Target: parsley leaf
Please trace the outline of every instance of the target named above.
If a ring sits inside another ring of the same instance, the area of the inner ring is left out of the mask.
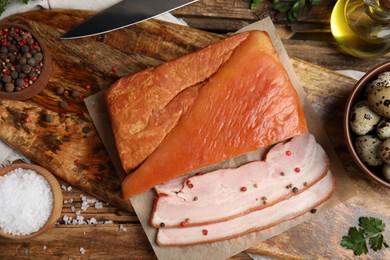
[[[368,249],[367,247],[363,229],[358,229],[355,227],[351,227],[348,232],[348,236],[343,237],[341,242],[341,246],[345,247],[348,249],[354,250],[354,254],[357,255],[361,255],[362,253],[366,254],[368,253]]]
[[[262,1],[264,0],[251,0],[251,9],[256,9],[258,5],[259,5],[264,2]]]
[[[311,5],[316,5],[320,4],[323,0],[272,0],[273,4],[273,9],[283,13],[287,13],[287,16],[290,21],[296,21],[297,19],[297,15],[298,11],[299,11],[305,7],[307,2],[310,2]],[[258,5],[260,5],[265,0],[250,0],[251,4],[250,8],[252,9],[256,9]]]
[[[371,217],[359,217],[359,228],[355,227],[350,227],[347,236],[343,236],[340,245],[348,249],[352,249],[355,255],[368,254],[367,240],[372,250],[377,251],[390,246],[386,242],[382,232],[384,232],[386,225],[380,219]]]

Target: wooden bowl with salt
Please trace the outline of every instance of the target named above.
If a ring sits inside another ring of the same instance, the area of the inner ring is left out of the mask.
[[[21,177],[22,173],[25,174],[29,174],[34,177],[40,176],[44,177],[39,179],[39,183],[44,183],[45,187],[44,188],[48,190],[47,184],[50,188],[51,194],[48,192],[45,197],[51,197],[52,199],[51,204],[50,201],[47,203],[52,205],[49,210],[51,210],[47,218],[41,221],[46,221],[39,229],[30,233],[22,232],[19,234],[15,234],[12,232],[5,232],[5,227],[3,228],[0,227],[0,236],[2,236],[11,239],[28,239],[42,234],[54,226],[54,225],[59,218],[60,217],[63,204],[63,198],[61,189],[59,184],[55,177],[47,170],[39,166],[34,164],[22,163],[15,163],[11,165],[0,169],[0,177],[6,177],[6,175],[12,173],[14,177],[18,174],[18,178],[12,178],[12,180],[8,180],[8,189],[10,185],[10,181],[14,181],[19,178],[19,180],[22,178],[24,179],[28,177]],[[37,191],[33,193],[41,194],[40,190],[45,190],[43,189],[38,189],[41,187],[32,187]],[[5,215],[1,216],[1,214],[6,214],[0,212],[0,226],[2,223],[2,219],[4,219]],[[15,193],[17,189],[15,186],[12,197],[17,197]],[[35,204],[43,204],[46,202],[41,202],[35,201]],[[37,196],[29,198],[30,201],[37,198]],[[0,178],[0,188],[2,183]],[[46,179],[47,185],[44,181]],[[1,202],[0,205],[1,208]]]

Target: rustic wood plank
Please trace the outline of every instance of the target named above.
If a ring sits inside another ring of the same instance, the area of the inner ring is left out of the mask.
[[[70,16],[75,24],[90,16],[91,12],[64,11],[50,12],[29,13],[18,16],[16,20],[28,19],[28,24],[45,36],[49,37],[48,44],[53,51],[55,71],[59,77],[51,79],[49,86],[42,94],[21,106],[21,110],[31,107],[37,111],[50,111],[61,113],[56,104],[60,98],[54,94],[55,87],[62,84],[71,89],[77,88],[86,96],[106,87],[119,76],[141,69],[146,65],[158,64],[202,47],[225,36],[201,32],[187,27],[184,32],[182,27],[161,22],[151,21],[126,30],[103,36],[63,43],[58,40],[58,36],[73,25],[69,21]],[[350,225],[355,225],[359,214],[370,214],[384,218],[386,225],[390,225],[388,214],[389,207],[377,202],[389,196],[389,191],[367,180],[354,164],[345,148],[341,126],[344,101],[355,81],[298,59],[293,59],[294,67],[306,91],[308,96],[325,127],[331,141],[353,181],[358,183],[361,194],[352,200],[339,206],[333,211],[329,211],[278,236],[252,247],[249,251],[285,258],[317,258],[322,257],[337,258],[341,256],[348,259],[353,255],[338,245],[340,239]],[[93,217],[100,221],[113,220],[115,224],[79,225],[71,225],[59,224],[44,235],[27,241],[14,241],[0,238],[0,259],[19,258],[53,258],[78,258],[82,257],[103,259],[107,258],[124,259],[140,256],[141,259],[156,259],[132,208],[125,206],[120,209],[111,203],[98,210],[91,206],[80,214],[89,219]],[[328,43],[292,39],[283,41],[290,56],[301,58],[332,69],[351,68],[366,70],[383,58],[363,61],[342,55]],[[73,202],[64,204],[62,215],[76,216],[71,207],[80,210],[82,201],[80,197],[81,193],[92,197],[84,191],[90,192],[98,198],[112,200],[113,196],[104,193],[117,189],[119,184],[118,179],[108,186],[108,191],[97,191],[90,188],[103,187],[99,181],[88,187],[83,185],[94,172],[61,183],[67,187],[72,186],[72,190],[63,192],[65,201],[73,198]],[[82,102],[70,100],[70,112],[64,120],[82,121],[82,125],[93,126]],[[146,39],[163,42],[168,44],[157,48],[149,44],[142,45],[134,41],[127,42],[121,40],[122,33],[129,39],[136,37],[142,41]],[[116,59],[124,57],[124,63],[117,75],[111,71]],[[98,155],[96,160],[102,162],[109,159],[101,146]],[[88,79],[94,83],[92,92],[86,92],[83,86],[89,83]],[[117,175],[106,169],[104,177],[116,179]],[[245,253],[241,253],[232,259],[250,259]],[[378,258],[389,257],[388,252],[373,255]],[[82,245],[86,250],[86,256],[81,255],[79,250]],[[68,168],[60,175],[66,179],[69,175]],[[128,231],[119,231],[119,224],[124,224]],[[94,142],[98,143],[97,134],[93,132]],[[41,156],[35,155],[34,159],[42,160]],[[171,49],[177,46],[177,54]],[[218,1],[221,6],[227,1]],[[68,79],[69,75],[74,75],[74,79]],[[82,193],[76,186],[84,188]],[[114,54],[109,58],[107,52]],[[48,248],[42,251],[44,244]],[[120,201],[118,192],[116,198]],[[83,52],[84,46],[87,51]],[[38,106],[33,105],[34,101]],[[163,35],[158,34],[163,31]]]
[[[171,13],[187,22],[191,27],[209,31],[227,32],[236,31],[243,22],[248,24],[263,19],[269,15],[275,24],[292,25],[296,25],[297,30],[301,32],[308,32],[329,30],[328,26],[332,8],[337,0],[323,0],[321,4],[317,6],[310,6],[309,2],[307,6],[298,13],[298,20],[293,23],[289,21],[284,13],[280,13],[273,9],[273,5],[271,0],[266,0],[255,9],[250,9],[250,0],[201,0],[195,3],[176,10]],[[306,29],[297,26],[297,25],[306,26]]]

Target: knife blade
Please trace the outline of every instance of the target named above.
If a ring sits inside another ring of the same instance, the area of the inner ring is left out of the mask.
[[[104,10],[75,27],[63,35],[60,39],[72,39],[92,36],[112,31],[126,27],[136,23],[141,22],[159,15],[198,1],[199,0],[124,0]]]

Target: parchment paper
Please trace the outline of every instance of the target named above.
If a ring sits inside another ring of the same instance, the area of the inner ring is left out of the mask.
[[[321,124],[305,96],[304,91],[295,74],[292,65],[281,41],[270,18],[267,18],[243,28],[239,32],[250,30],[262,30],[268,32],[277,51],[281,62],[287,71],[294,86],[299,94],[303,106],[310,131],[316,138],[326,151],[331,160],[331,169],[336,179],[336,192],[332,199],[323,205],[317,208],[317,214],[311,214],[309,213],[289,221],[284,222],[276,226],[260,232],[253,233],[237,238],[219,242],[204,245],[175,247],[163,247],[157,246],[155,242],[156,230],[149,225],[149,220],[154,198],[154,191],[150,190],[131,199],[132,204],[147,236],[156,254],[159,259],[226,259],[243,251],[254,244],[281,233],[309,219],[315,215],[321,214],[321,211],[330,209],[336,205],[356,195],[354,184],[350,180],[331,145]],[[106,148],[119,174],[123,176],[123,171],[117,153],[104,100],[104,91],[89,97],[85,101],[90,114]],[[230,166],[240,164],[245,161],[257,158],[262,151],[258,151],[229,161],[217,166]]]

